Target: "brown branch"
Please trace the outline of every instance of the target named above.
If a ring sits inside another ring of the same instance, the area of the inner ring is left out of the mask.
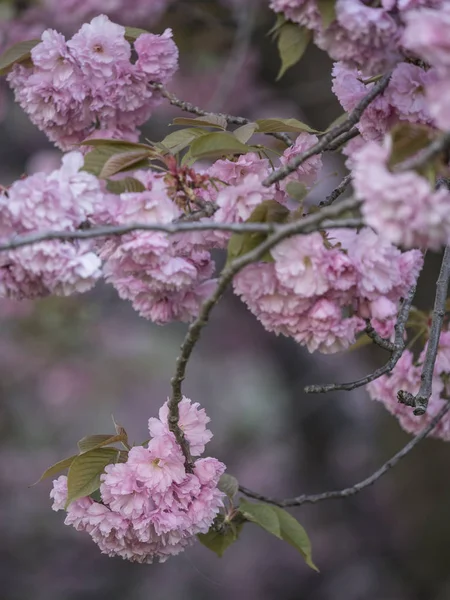
[[[321,137],[319,142],[304,152],[296,156],[284,166],[275,171],[264,180],[263,184],[269,186],[285,178],[292,173],[303,163],[309,158],[326,150],[330,144],[342,135],[350,131],[359,121],[366,108],[371,104],[371,102],[385,90],[390,81],[391,73],[387,73],[373,87],[365,97],[361,100],[343,123],[335,127]]]
[[[119,236],[138,231],[153,231],[173,234],[196,231],[220,231],[240,233],[276,233],[284,230],[286,226],[275,223],[231,223],[191,222],[187,219],[165,225],[154,223],[148,224],[140,223],[112,226],[105,226],[83,230],[67,231],[50,231],[27,235],[18,235],[0,244],[0,252],[12,250],[46,241],[65,241],[82,240],[113,236]],[[357,228],[363,224],[360,218],[350,219],[341,222],[343,227]],[[358,201],[354,201],[353,206],[357,206]],[[328,224],[333,227],[332,223]],[[300,221],[293,222],[300,223]]]
[[[252,491],[242,486],[239,487],[240,491],[245,495],[267,503],[273,504],[282,507],[297,507],[307,503],[316,503],[324,500],[345,498],[356,494],[373,484],[391,469],[397,465],[399,461],[415,448],[423,439],[429,435],[450,409],[450,403],[447,403],[423,430],[411,440],[397,453],[386,462],[376,471],[372,475],[350,487],[341,490],[325,492],[320,494],[312,495],[302,495],[294,498],[282,499],[271,498]]]
[[[450,248],[448,245],[445,249],[440,271],[436,286],[436,294],[432,316],[432,320],[427,348],[421,374],[421,384],[418,392],[415,396],[409,392],[401,389],[398,393],[398,400],[402,403],[414,407],[414,414],[418,416],[422,415],[426,412],[429,399],[432,393],[433,374],[439,345],[440,336],[446,311],[446,303],[450,278]]]
[[[410,290],[407,297],[403,301],[400,309],[395,327],[395,338],[390,358],[383,366],[371,373],[361,379],[350,382],[344,383],[316,384],[305,387],[305,393],[324,393],[334,391],[351,391],[367,384],[390,372],[396,365],[405,350],[406,344],[404,338],[405,329],[414,296],[416,289],[416,284]]]

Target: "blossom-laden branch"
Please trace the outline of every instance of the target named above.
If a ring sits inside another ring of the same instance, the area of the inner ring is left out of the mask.
[[[214,114],[214,116],[221,117],[226,120],[227,123],[239,126],[245,125],[251,122],[250,120],[244,117],[231,115],[224,113],[217,113],[205,110],[195,105],[190,102],[179,99],[176,95],[171,92],[169,92],[163,84],[155,82],[150,85],[155,90],[160,92],[162,96],[168,100],[170,104],[179,108],[183,111],[200,116],[206,116]],[[293,142],[291,138],[286,133],[267,133],[277,139],[284,142],[287,146],[291,146]]]
[[[328,149],[331,143],[352,130],[354,126],[358,123],[363,113],[376,97],[383,93],[389,83],[392,73],[388,73],[379,80],[370,91],[357,105],[342,124],[335,126],[327,133],[322,136],[319,142],[304,152],[296,156],[283,167],[275,171],[264,180],[264,185],[269,186],[284,179],[294,171],[309,158]],[[348,139],[341,138],[339,145]],[[351,137],[357,134],[353,132]]]
[[[450,247],[446,246],[436,287],[435,301],[432,316],[432,320],[426,352],[421,375],[421,383],[419,391],[415,396],[409,392],[402,390],[398,391],[398,398],[401,403],[414,407],[414,414],[418,416],[422,415],[426,412],[429,400],[432,394],[433,374],[437,356],[439,345],[440,336],[446,311],[445,307],[450,279]]]
[[[450,409],[450,404],[448,401],[440,411],[422,431],[412,439],[397,453],[393,456],[371,475],[365,479],[349,487],[339,490],[326,492],[314,495],[304,495],[293,498],[283,499],[278,499],[264,496],[258,493],[252,491],[242,486],[238,489],[246,496],[268,503],[283,507],[297,507],[307,503],[313,504],[324,500],[335,499],[340,499],[355,495],[373,484],[390,470],[397,465],[399,461],[415,448],[423,439],[429,435]]]
[[[64,241],[81,240],[113,236],[121,236],[136,231],[156,231],[170,234],[174,234],[198,231],[220,231],[236,233],[282,233],[284,238],[284,231],[288,231],[287,236],[297,234],[296,227],[301,233],[303,229],[303,220],[290,223],[290,227],[274,223],[224,223],[202,222],[177,222],[166,225],[155,223],[140,223],[112,226],[105,226],[88,229],[83,229],[72,231],[50,231],[27,235],[16,236],[0,244],[0,252],[13,250],[47,241]],[[363,221],[358,218],[351,218],[340,221],[339,227],[356,228],[363,226]],[[360,202],[353,199],[349,206],[356,208]],[[324,227],[334,228],[333,222],[323,224]],[[329,218],[325,215],[324,219]]]
[[[183,434],[178,425],[179,415],[179,405],[182,399],[182,384],[185,377],[186,367],[196,344],[199,340],[202,330],[207,323],[212,311],[223,295],[234,276],[246,266],[261,259],[266,253],[283,240],[295,234],[307,234],[322,228],[340,228],[363,223],[358,219],[332,220],[347,211],[359,207],[359,201],[352,197],[337,204],[325,208],[298,221],[279,226],[277,230],[262,243],[249,252],[233,261],[223,271],[218,281],[215,291],[201,306],[198,316],[189,327],[180,349],[180,353],[176,362],[175,373],[171,381],[172,393],[169,403],[169,421],[171,428],[180,444],[188,465],[191,460]]]
[[[367,384],[392,371],[400,359],[406,347],[405,336],[405,330],[411,308],[412,303],[416,290],[416,284],[410,288],[408,295],[403,301],[400,309],[395,327],[395,336],[393,345],[390,349],[386,345],[383,347],[391,352],[391,357],[383,366],[361,379],[345,383],[316,384],[305,387],[305,393],[325,393],[333,391],[351,391]]]

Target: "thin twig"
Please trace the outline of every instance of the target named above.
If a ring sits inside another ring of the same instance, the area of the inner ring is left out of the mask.
[[[358,380],[350,382],[344,383],[316,384],[305,387],[305,393],[324,393],[334,391],[351,391],[367,384],[392,371],[404,352],[406,345],[404,338],[405,329],[412,303],[416,289],[416,284],[410,290],[407,297],[403,301],[400,309],[395,327],[395,339],[390,359],[383,366],[366,376]]]
[[[401,389],[398,393],[399,402],[414,407],[414,414],[418,416],[422,415],[427,411],[428,402],[432,392],[433,374],[438,350],[441,331],[446,311],[445,307],[450,279],[450,248],[448,245],[445,249],[440,271],[436,286],[436,292],[429,337],[421,375],[421,385],[419,391],[415,396],[409,392]]]
[[[390,352],[394,352],[395,348],[395,344],[389,340],[381,337],[375,330],[369,321],[367,321],[367,325],[365,329],[365,332],[370,339],[377,345],[382,348]]]
[[[326,150],[329,145],[343,134],[351,130],[359,121],[366,108],[371,104],[371,102],[385,90],[390,81],[391,73],[388,73],[381,78],[372,88],[366,96],[361,100],[343,123],[335,127],[321,137],[319,142],[304,152],[296,156],[284,166],[270,174],[263,182],[264,185],[269,186],[285,178],[294,171],[309,158]]]
[[[298,221],[282,225],[263,242],[251,251],[231,262],[222,272],[214,292],[201,306],[198,316],[189,327],[180,349],[180,353],[176,361],[175,374],[171,380],[172,394],[169,400],[169,423],[180,444],[185,456],[187,465],[191,465],[190,453],[186,450],[187,445],[183,434],[178,424],[179,414],[179,404],[182,399],[182,383],[185,377],[187,364],[213,309],[219,301],[235,275],[246,266],[259,260],[276,245],[283,240],[293,235],[310,233],[321,228],[341,227],[345,226],[345,221],[331,221],[345,211],[356,208],[360,204],[356,198],[350,198],[338,204],[326,207],[319,212],[309,215]]]
[[[286,499],[278,499],[267,497],[241,486],[239,488],[243,494],[261,501],[283,507],[297,507],[307,503],[316,503],[324,500],[345,498],[356,494],[373,484],[391,469],[397,465],[399,461],[415,448],[423,439],[429,435],[450,409],[450,403],[446,403],[439,412],[423,430],[411,440],[397,453],[392,457],[371,475],[362,481],[350,487],[341,490],[325,492],[320,494],[312,495],[303,495],[298,497]]]
[[[349,184],[351,180],[351,174],[349,174],[344,177],[340,183],[327,197],[324,201],[320,202],[319,206],[322,207],[331,205],[336,199],[344,193]]]
[[[249,119],[224,113],[212,113],[201,108],[187,101],[181,100],[174,94],[168,91],[163,84],[157,82],[149,84],[153,89],[160,92],[162,96],[168,100],[172,105],[177,107],[186,112],[200,116],[205,116],[213,114],[223,118],[230,124],[241,126],[250,123]],[[288,146],[292,145],[292,140],[286,133],[269,133],[269,135],[283,142]]]

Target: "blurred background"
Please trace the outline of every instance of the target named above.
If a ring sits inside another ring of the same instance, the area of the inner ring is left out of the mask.
[[[78,297],[25,302],[0,301],[0,600],[145,600],[228,600],[445,600],[450,598],[450,486],[445,476],[449,454],[444,442],[427,440],[375,486],[354,497],[302,507],[292,512],[308,530],[320,575],[308,569],[294,549],[249,524],[221,560],[200,544],[162,565],[136,565],[101,555],[89,537],[63,525],[64,514],[50,511],[49,480],[29,488],[49,465],[72,453],[78,439],[88,434],[113,432],[112,416],[126,428],[132,441],[147,439],[146,424],[166,398],[185,325],[158,327],[140,318],[110,287],[99,285],[94,292]],[[382,351],[365,348],[339,356],[312,356],[292,341],[267,334],[236,297],[229,294],[216,309],[189,366],[184,393],[207,408],[214,436],[207,451],[222,460],[243,485],[265,494],[282,497],[342,488],[368,476],[409,439],[382,406],[370,401],[364,390],[310,397],[302,392],[305,384],[356,379],[386,360]],[[49,25],[71,35],[83,21],[103,12],[124,25],[145,27],[158,34],[170,25],[180,50],[180,71],[170,87],[178,96],[208,109],[253,117],[298,117],[317,129],[324,129],[342,112],[331,92],[331,61],[315,47],[276,85],[279,62],[276,48],[267,34],[275,19],[264,0],[43,0],[39,3],[0,1],[0,47],[37,36]],[[29,122],[1,84],[0,181],[5,186],[22,175],[59,166],[59,154]],[[346,169],[338,156],[327,155],[321,181],[311,195],[318,202],[339,182]],[[146,126],[142,134],[152,140],[162,139],[176,110],[163,104]],[[423,308],[431,305],[439,257],[431,257],[416,303]]]

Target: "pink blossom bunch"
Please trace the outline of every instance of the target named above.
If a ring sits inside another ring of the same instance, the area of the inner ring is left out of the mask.
[[[367,385],[368,392],[371,398],[382,403],[389,412],[397,417],[402,428],[409,433],[417,434],[424,429],[439,412],[448,401],[450,368],[450,332],[447,328],[441,333],[437,358],[433,374],[432,387],[433,391],[428,404],[427,412],[422,416],[415,416],[411,408],[398,402],[397,396],[398,390],[404,390],[414,395],[418,393],[420,387],[422,366],[425,357],[426,345],[417,362],[410,351],[406,350],[394,368],[389,375],[385,375]],[[442,439],[446,441],[450,441],[450,417],[447,413],[434,429],[431,435]]]
[[[360,0],[335,0],[336,19],[325,28],[319,8],[316,0],[271,0],[270,7],[275,11],[284,14],[286,18],[314,31],[315,44],[327,52],[334,60],[342,61],[351,67],[362,69],[365,74],[373,75],[393,65],[402,59],[400,44],[405,21],[410,11],[418,7],[438,7],[446,3],[441,0],[384,0],[376,5]]]
[[[450,129],[450,109],[448,98],[450,91],[450,6],[447,2],[438,10],[427,9],[423,8],[412,12],[407,16],[407,25],[403,38],[403,43],[408,50],[413,52],[435,68],[438,76],[426,85],[426,96],[430,113],[434,119],[437,127],[444,130]]]
[[[252,152],[239,157],[236,161],[226,160],[218,160],[206,172],[215,184],[209,187],[207,199],[213,201],[219,207],[212,220],[218,223],[227,223],[244,222],[249,218],[256,207],[266,200],[273,199],[282,204],[286,204],[288,200],[286,189],[288,183],[294,181],[303,183],[307,189],[311,188],[316,181],[322,166],[322,159],[320,154],[311,157],[299,166],[297,170],[278,184],[267,187],[263,186],[262,181],[272,173],[268,159],[262,159]],[[317,136],[306,133],[301,133],[292,145],[286,149],[280,159],[280,166],[286,165],[291,159],[312,147],[318,140]],[[222,248],[230,236],[226,233],[217,232],[209,238]],[[226,184],[225,188],[219,184]]]
[[[178,51],[172,39],[172,32],[168,29],[160,36],[147,33],[141,34],[133,44],[138,58],[133,64],[131,60],[132,47],[125,37],[125,28],[111,22],[104,14],[85,24],[67,43],[63,35],[53,30],[46,30],[42,35],[41,42],[31,51],[32,67],[17,64],[8,76],[8,80],[18,102],[32,121],[60,148],[67,150],[99,130],[106,131],[109,137],[117,137],[135,141],[138,137],[137,127],[146,121],[160,100],[160,95],[152,90],[150,83],[154,80],[165,84],[177,69]]]
[[[389,243],[382,240],[371,230],[366,228],[357,233],[350,230],[333,230],[327,234],[315,233],[303,236],[295,236],[283,241],[271,251],[274,262],[252,264],[246,267],[234,280],[235,290],[267,330],[292,337],[298,342],[306,346],[310,352],[334,353],[346,349],[354,342],[356,333],[363,331],[367,318],[382,336],[392,336],[399,301],[416,279],[422,264],[422,255],[416,250],[403,253]]]
[[[83,164],[83,156],[76,151],[65,155],[61,168],[48,174],[38,173],[16,182],[0,195],[1,218],[0,235],[5,240],[13,238],[16,234],[30,234],[38,231],[59,230],[73,231],[85,223],[103,202],[104,196],[97,178],[80,170]],[[31,298],[48,294],[67,295],[90,290],[101,275],[101,262],[94,250],[94,244],[90,241],[76,241],[71,242],[47,241],[0,254],[0,296],[12,298]]]
[[[380,236],[395,244],[408,248],[417,247],[437,250],[450,242],[450,193],[445,187],[437,190],[432,189],[428,180],[414,171],[390,172],[387,163],[391,152],[392,140],[388,135],[383,145],[373,142],[368,143],[353,155],[353,184],[357,196],[364,200],[362,211],[367,225],[374,228]]]
[[[197,241],[187,233],[171,237],[161,232],[136,231],[106,243],[101,250],[100,254],[104,261],[104,273],[106,280],[115,287],[121,298],[131,301],[136,311],[142,316],[160,324],[174,320],[189,321],[196,316],[200,305],[212,292],[216,284],[211,278],[214,270],[214,265],[206,244],[200,235]],[[111,202],[98,218],[108,224],[149,223],[169,224],[183,214],[171,197],[165,177],[152,171],[141,171],[134,174],[148,189],[139,193],[126,193],[111,198]]]
[[[419,66],[405,62],[400,62],[394,69],[387,89],[372,102],[364,112],[357,126],[364,140],[380,140],[386,132],[395,124],[401,122],[406,122],[433,125],[433,120],[425,94],[425,89],[437,80],[437,71],[433,69],[425,69]],[[361,99],[368,93],[375,84],[373,83],[364,84],[364,78],[361,72],[342,63],[336,63],[333,68],[333,83],[332,88],[345,111],[349,112],[353,110]],[[358,139],[358,145],[363,143]]]
[[[68,504],[65,524],[88,533],[103,553],[139,563],[152,563],[156,558],[162,563],[171,556],[178,554],[194,542],[197,534],[207,532],[223,504],[224,495],[217,487],[219,479],[225,469],[225,465],[214,458],[199,458],[195,461],[192,473],[186,470],[184,457],[168,427],[168,408],[166,403],[160,410],[159,419],[153,418],[149,419],[150,442],[145,446],[134,446],[129,452],[126,462],[108,465],[101,477],[101,503],[88,496]],[[193,456],[200,456],[213,434],[205,427],[209,420],[204,410],[184,396],[179,406],[180,412],[179,424],[189,444]],[[54,510],[64,510],[67,500],[67,477],[62,476],[53,482],[52,497]]]

